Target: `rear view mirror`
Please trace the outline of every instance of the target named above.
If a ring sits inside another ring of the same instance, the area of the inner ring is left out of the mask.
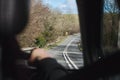
[[[29,5],[29,1],[31,0],[0,0],[0,36],[6,36],[15,35],[19,33],[19,32],[23,30],[28,20]]]

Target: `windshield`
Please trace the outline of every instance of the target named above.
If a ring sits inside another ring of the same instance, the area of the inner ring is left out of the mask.
[[[78,68],[83,66],[83,60],[82,49],[81,38],[79,22],[77,8],[75,0],[32,0],[31,3],[30,14],[29,18],[29,22],[26,29],[19,35],[18,36],[18,40],[23,50],[29,52],[29,49],[36,47],[45,48],[48,52],[50,54],[62,65],[66,68],[69,69],[78,69]]]

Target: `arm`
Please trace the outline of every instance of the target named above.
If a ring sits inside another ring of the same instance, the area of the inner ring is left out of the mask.
[[[51,57],[44,49],[40,49],[38,48],[34,50],[33,51],[32,53],[29,61],[32,63],[34,63],[34,64],[37,68],[36,73],[37,71],[37,74],[34,78],[33,80],[57,80],[62,78],[67,75],[67,71],[59,64],[58,64],[56,60],[52,58]]]

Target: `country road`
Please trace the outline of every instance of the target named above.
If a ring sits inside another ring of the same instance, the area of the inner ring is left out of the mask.
[[[48,51],[58,62],[59,63],[67,69],[80,69],[78,68],[83,66],[83,58],[82,53],[79,49],[78,47],[78,43],[81,41],[80,38],[80,34],[74,34],[76,35],[71,35],[69,36],[57,46],[52,48],[53,49],[48,50]]]

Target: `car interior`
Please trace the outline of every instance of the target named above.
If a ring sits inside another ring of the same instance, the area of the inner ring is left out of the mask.
[[[82,41],[83,53],[84,67],[80,69],[78,74],[83,74],[91,80],[120,80],[120,68],[119,64],[120,56],[120,52],[118,48],[116,51],[110,53],[108,54],[113,54],[112,56],[108,56],[104,55],[107,54],[103,52],[102,38],[103,32],[103,10],[104,0],[76,0],[77,5],[78,9],[79,17],[80,21],[81,35]],[[30,54],[24,53],[26,52],[21,51],[20,47],[16,39],[15,38],[16,35],[22,31],[25,27],[28,21],[29,13],[30,0],[0,0],[0,80],[17,80],[15,79],[24,80],[30,80],[36,73],[36,68],[35,70],[33,65],[33,69],[30,69],[25,66],[28,65],[25,60],[26,60],[29,58]],[[77,75],[76,71],[78,71],[79,70],[71,70],[72,74],[70,75],[74,75],[74,71]],[[120,8],[120,0],[115,0],[117,1],[116,6],[117,4]],[[19,64],[22,64],[24,63],[25,65],[20,66]],[[76,80],[80,79],[81,78],[76,78]],[[19,62],[23,61],[23,63],[22,63]],[[119,20],[120,22],[120,17]],[[15,63],[20,63],[18,64]],[[16,73],[17,71],[17,75]]]

